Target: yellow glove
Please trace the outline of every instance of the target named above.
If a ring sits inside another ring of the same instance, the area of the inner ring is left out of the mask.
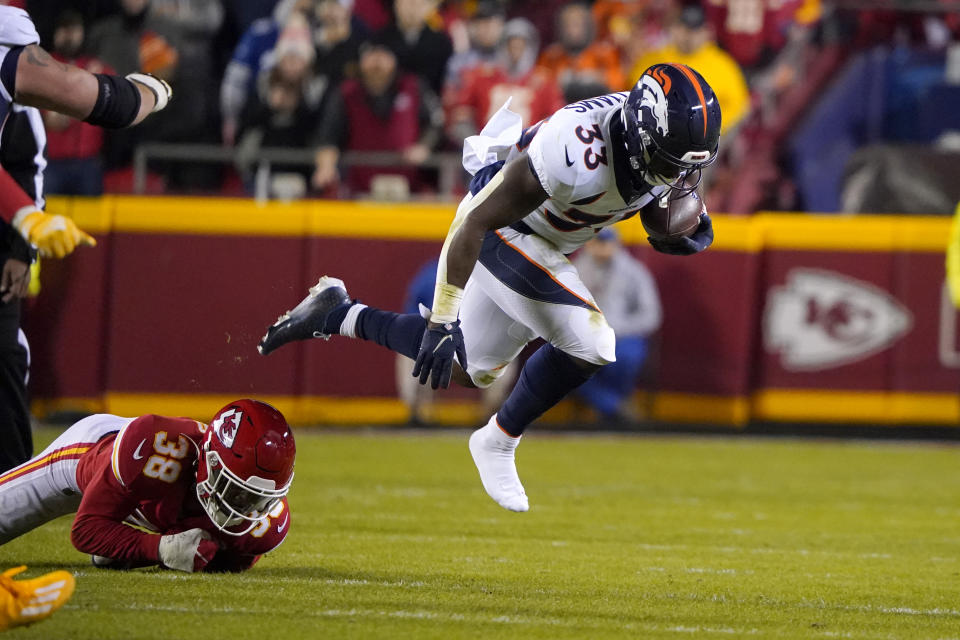
[[[36,247],[42,256],[49,257],[62,258],[72,253],[77,245],[96,246],[95,239],[78,228],[72,219],[59,215],[45,213],[33,207],[24,207],[13,217],[12,224],[28,242]]]
[[[0,631],[13,627],[32,623],[49,617],[72,596],[75,586],[75,578],[67,571],[55,571],[30,580],[14,580],[13,577],[25,570],[25,565],[5,571],[0,577]]]

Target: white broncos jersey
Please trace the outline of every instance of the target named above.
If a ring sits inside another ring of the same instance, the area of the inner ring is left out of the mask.
[[[562,253],[569,254],[581,246],[600,229],[633,216],[643,207],[669,190],[668,186],[652,186],[649,191],[626,203],[618,189],[615,173],[610,126],[614,118],[619,118],[621,106],[628,94],[621,92],[592,98],[565,106],[547,119],[526,129],[509,156],[514,157],[526,149],[530,164],[549,198],[522,221],[531,231],[553,243]]]

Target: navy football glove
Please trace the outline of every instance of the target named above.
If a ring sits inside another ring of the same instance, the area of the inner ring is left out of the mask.
[[[691,237],[682,237],[668,241],[648,237],[648,241],[656,251],[667,254],[676,255],[691,255],[705,250],[712,244],[714,237],[711,219],[708,214],[705,212],[700,214],[698,227]]]
[[[465,371],[467,367],[467,360],[463,337],[459,320],[453,323],[438,324],[429,322],[422,337],[419,351],[413,371],[413,376],[419,376],[419,384],[426,384],[428,376],[431,380],[431,388],[436,389],[441,386],[447,388],[451,378],[454,354]]]

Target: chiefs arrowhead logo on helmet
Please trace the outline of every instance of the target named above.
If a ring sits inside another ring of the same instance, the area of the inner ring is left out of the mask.
[[[293,435],[282,414],[270,405],[254,400],[244,399],[229,404],[215,415],[203,443],[197,471],[197,497],[213,523],[223,532],[232,535],[243,535],[262,522],[286,495],[292,482],[295,452]]]
[[[235,439],[237,430],[243,415],[241,411],[234,407],[222,412],[212,421],[211,426],[219,439],[226,448],[231,448]]]

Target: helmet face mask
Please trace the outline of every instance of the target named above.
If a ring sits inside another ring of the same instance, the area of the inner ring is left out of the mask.
[[[657,64],[646,70],[623,104],[621,112],[627,155],[635,180],[654,186],[669,186],[673,197],[681,197],[694,190],[700,182],[702,169],[715,161],[718,154],[720,126],[720,107],[712,90],[699,74],[686,66],[677,64]]]
[[[197,492],[198,498],[211,520],[218,528],[230,535],[242,535],[250,531],[265,519],[287,493],[289,485],[276,490],[264,489],[253,486],[250,481],[244,481],[229,470],[223,463],[218,452],[205,450],[204,454],[208,472],[206,480],[197,483]]]
[[[202,446],[197,473],[196,493],[198,500],[212,522],[220,531],[233,536],[244,535],[266,520],[286,495],[292,482],[295,447],[292,434],[282,415],[271,406],[256,401],[240,400],[220,410],[211,422]]]

